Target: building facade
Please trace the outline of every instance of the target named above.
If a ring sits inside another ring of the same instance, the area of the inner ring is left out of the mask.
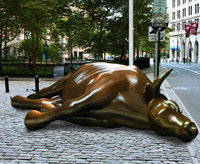
[[[68,60],[84,60],[89,58],[90,60],[92,57],[92,55],[87,53],[85,53],[85,50],[81,48],[77,47],[72,47],[72,49],[70,50],[67,49],[67,37],[65,36],[63,37],[59,36],[59,41],[60,45],[62,45],[61,53],[62,55],[62,63],[64,63]],[[21,41],[25,39],[26,37],[23,31],[22,33],[18,34],[15,39],[10,42],[6,45],[6,49],[5,50],[5,45],[3,42],[2,49],[2,56],[3,62],[5,59],[5,51],[7,51],[7,56],[9,56],[8,58],[12,57],[16,57],[15,58],[20,56],[24,56],[25,55],[24,53],[26,52],[22,52],[19,54],[16,53],[16,49],[19,49],[19,45]],[[47,44],[48,45],[52,44],[51,43],[50,36],[47,36],[44,40]]]
[[[200,27],[199,23],[200,15],[200,8],[199,3],[200,5],[200,0],[170,0],[171,2],[169,5],[168,11],[169,15],[170,22],[169,27],[173,29],[173,30],[170,34],[170,60],[174,60],[179,59],[179,61],[183,61],[185,59],[190,59],[192,63],[193,62],[196,63],[200,63]],[[190,36],[186,38],[185,29],[185,25],[190,25],[191,23],[192,22],[198,23],[199,26],[197,30],[197,35],[190,34]]]

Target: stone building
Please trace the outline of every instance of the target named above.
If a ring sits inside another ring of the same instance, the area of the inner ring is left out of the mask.
[[[185,24],[190,25],[192,21],[199,24],[200,14],[200,8],[199,3],[200,5],[200,0],[170,0],[169,7],[168,5],[168,10],[170,22],[169,27],[173,29],[173,30],[170,34],[170,60],[176,60],[178,57],[181,62],[184,58],[188,59],[190,58],[192,62],[196,63],[200,63],[200,24],[197,30],[197,35],[190,34],[190,36],[186,38],[185,29]]]

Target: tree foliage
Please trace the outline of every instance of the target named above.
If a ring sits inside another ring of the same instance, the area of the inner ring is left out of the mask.
[[[67,36],[68,40],[67,45],[68,50],[77,46],[83,48],[88,52],[103,57],[103,54],[108,53],[115,55],[120,55],[122,60],[128,51],[128,7],[129,5],[127,0],[123,0],[119,1],[115,0],[112,1],[108,0],[33,0],[8,0],[10,1],[0,0],[1,11],[0,14],[0,48],[2,48],[2,44],[6,44],[11,40],[20,32],[27,32],[31,35],[27,38],[31,49],[27,50],[31,53],[32,58],[31,59],[33,67],[32,70],[34,74],[35,70],[36,60],[38,57],[41,43],[48,37],[49,41],[54,45],[54,50],[58,51],[59,48],[63,48],[60,44],[60,36]],[[144,0],[140,1],[134,1],[134,47],[139,50],[142,51],[150,52],[153,46],[148,41],[148,28],[152,14],[151,9],[152,0]],[[0,50],[0,72],[2,65],[2,50]],[[6,36],[6,29],[10,31],[9,36]]]
[[[102,56],[105,52],[115,55],[121,55],[121,59],[124,58],[125,54],[128,53],[128,7],[129,5],[127,0],[118,1],[102,0],[71,0],[72,5],[68,14],[67,18],[60,20],[58,27],[62,29],[67,34],[69,43],[68,48],[75,46],[83,47],[88,52]],[[147,36],[148,38],[148,28],[152,14],[151,11],[151,6],[152,0],[145,0],[141,1],[134,1],[134,29],[135,47],[138,49],[142,49],[147,52],[151,47],[148,43]]]
[[[9,1],[1,0],[0,1],[0,73],[2,70],[2,50],[4,53],[5,59],[7,59],[7,44],[11,41],[15,39],[16,37],[20,32],[19,20],[16,18],[15,11],[15,5],[13,2],[14,0]],[[4,47],[4,52],[2,49],[3,45]]]
[[[64,0],[34,0],[36,1],[28,0],[21,0],[18,7],[20,8],[18,13],[18,17],[21,21],[21,25],[25,30],[30,32],[31,33],[32,45],[32,62],[33,66],[32,69],[33,73],[35,72],[35,68],[37,56],[38,47],[41,40],[46,38],[46,35],[49,35],[51,30],[54,28],[54,24],[57,19],[63,16],[63,14],[59,12],[64,10],[66,1]]]

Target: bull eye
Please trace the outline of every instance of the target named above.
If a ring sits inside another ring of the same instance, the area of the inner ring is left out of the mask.
[[[181,112],[177,103],[176,102],[171,100],[172,101],[167,101],[167,105],[169,105],[171,109],[175,110],[177,112]]]
[[[171,108],[175,110],[176,112],[180,112],[179,108],[175,107],[177,106],[171,105]]]

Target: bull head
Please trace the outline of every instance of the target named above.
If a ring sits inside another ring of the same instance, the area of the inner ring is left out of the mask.
[[[147,84],[146,89],[146,95],[148,99],[149,103],[148,102],[149,112],[148,116],[149,118],[149,122],[152,129],[156,132],[161,135],[169,136],[173,136],[176,137],[185,142],[188,142],[192,140],[197,136],[198,132],[198,130],[196,126],[190,119],[183,115],[179,108],[177,103],[171,100],[167,100],[165,96],[160,93],[160,87],[165,78],[169,75],[172,70],[172,68],[165,73],[157,78],[152,84],[153,85]]]

